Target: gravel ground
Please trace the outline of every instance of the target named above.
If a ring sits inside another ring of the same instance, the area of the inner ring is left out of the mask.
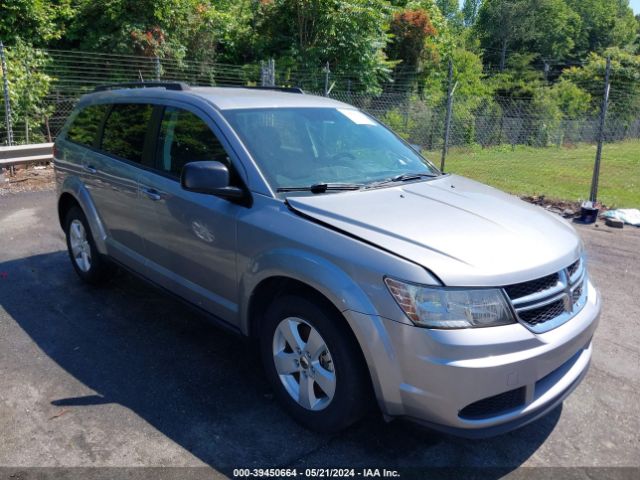
[[[595,336],[593,364],[586,379],[564,404],[546,417],[522,429],[490,440],[470,441],[431,432],[397,421],[387,424],[375,415],[338,435],[319,435],[305,431],[279,409],[247,344],[232,335],[216,329],[181,304],[124,273],[104,288],[89,288],[80,283],[69,264],[55,210],[55,194],[49,191],[10,194],[0,198],[0,478],[37,478],[47,472],[81,478],[212,478],[232,476],[235,468],[296,467],[300,473],[307,467],[382,467],[401,470],[403,477],[420,476],[429,467],[431,476],[465,475],[473,477],[570,478],[640,478],[640,297],[640,228],[578,227],[588,250],[591,277],[602,292],[604,305],[600,326]],[[75,467],[129,467],[124,470],[94,469],[60,470]],[[193,469],[146,470],[132,467],[197,467]],[[593,467],[628,467],[632,469],[597,470]],[[553,471],[527,467],[557,467]]]
[[[53,166],[49,163],[46,164],[26,167],[22,166],[15,167],[15,174],[10,174],[8,168],[4,170],[0,168],[0,196],[21,192],[36,191],[45,191],[55,189],[55,180]]]

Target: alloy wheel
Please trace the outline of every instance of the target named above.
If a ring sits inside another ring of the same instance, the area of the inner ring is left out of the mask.
[[[288,317],[280,322],[274,332],[273,345],[273,359],[277,373],[286,391],[299,405],[308,410],[317,411],[322,410],[330,404],[334,396],[336,388],[336,375],[332,358],[326,343],[318,331],[305,320],[295,317]]]
[[[73,258],[79,269],[83,272],[88,272],[91,267],[91,250],[86,231],[82,222],[78,219],[74,219],[69,226],[69,239]]]

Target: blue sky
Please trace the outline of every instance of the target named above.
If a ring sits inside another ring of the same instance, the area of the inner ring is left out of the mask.
[[[633,9],[635,14],[639,14],[640,12],[640,0],[630,0],[630,5],[632,9]],[[464,0],[459,0],[460,5],[462,5]]]

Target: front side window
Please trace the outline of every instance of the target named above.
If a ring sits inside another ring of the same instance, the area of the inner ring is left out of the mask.
[[[164,112],[158,139],[156,157],[156,166],[161,170],[175,176],[179,176],[183,167],[186,163],[200,161],[218,161],[229,164],[227,155],[222,145],[206,123],[200,118],[189,111],[173,107],[167,107]]]
[[[153,106],[148,104],[115,104],[112,109],[106,121],[101,145],[101,149],[107,153],[123,159],[138,163],[142,163],[142,159],[146,135],[148,126],[153,110]]]
[[[76,143],[87,146],[93,146],[100,127],[109,106],[105,104],[89,106],[81,110],[74,119],[67,132],[67,139]]]
[[[276,109],[247,109],[229,110],[223,113],[241,138],[274,189],[314,185],[322,183],[349,183],[364,185],[407,174],[439,175],[438,170],[390,131],[372,118],[358,110],[350,108],[280,108]]]

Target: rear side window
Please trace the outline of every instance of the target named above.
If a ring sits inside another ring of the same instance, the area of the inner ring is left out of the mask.
[[[76,143],[87,146],[93,146],[100,127],[109,106],[104,104],[89,106],[81,110],[75,118],[67,131],[67,139]]]
[[[227,155],[222,145],[206,123],[196,115],[188,111],[173,107],[167,107],[164,112],[157,145],[157,168],[172,175],[179,176],[184,165],[189,162],[214,160],[229,164]]]
[[[109,154],[137,163],[141,164],[147,130],[154,106],[147,104],[114,104],[112,109],[105,123],[101,146],[101,150]]]

